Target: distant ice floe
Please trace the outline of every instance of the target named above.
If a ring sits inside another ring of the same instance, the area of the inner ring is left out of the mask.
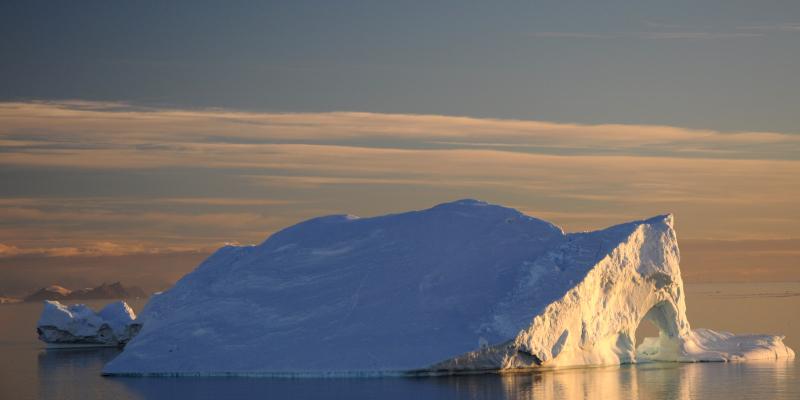
[[[37,331],[40,339],[51,347],[119,346],[123,346],[135,336],[142,327],[136,320],[136,316],[132,309],[123,301],[119,301],[109,304],[96,313],[86,305],[78,304],[67,306],[57,301],[45,301],[43,311],[37,324]]]
[[[144,328],[119,356],[106,365],[104,373],[114,375],[362,376],[469,373],[480,371],[510,371],[552,367],[617,364],[647,361],[739,361],[793,358],[794,352],[783,344],[782,335],[738,335],[691,328],[686,315],[685,293],[679,266],[679,249],[671,214],[628,223],[597,231],[565,234],[559,227],[511,209],[474,200],[461,200],[425,210],[370,218],[332,216],[313,219],[284,229],[257,246],[224,246],[169,290],[151,299],[138,321]],[[635,348],[635,331],[642,321],[651,320],[661,333]]]

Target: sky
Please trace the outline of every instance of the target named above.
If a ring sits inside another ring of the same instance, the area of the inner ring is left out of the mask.
[[[576,232],[664,213],[675,213],[687,281],[800,280],[800,132],[797,128],[800,94],[800,5],[795,1],[705,1],[509,2],[432,1],[152,2],[67,2],[9,1],[0,3],[0,270],[0,292],[13,293],[52,283],[79,286],[119,279],[162,289],[223,243],[258,243],[279,229],[313,216],[340,213],[368,216],[427,207],[460,198],[476,198],[513,207]]]

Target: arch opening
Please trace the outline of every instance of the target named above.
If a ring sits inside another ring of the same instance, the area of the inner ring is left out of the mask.
[[[641,346],[645,339],[649,337],[659,337],[660,333],[658,328],[652,321],[643,318],[637,327],[635,333],[635,348]]]
[[[674,305],[669,301],[661,301],[650,308],[642,318],[637,326],[634,337],[635,344],[636,361],[657,360],[668,360],[674,352],[679,334],[679,330],[677,320],[677,311]]]

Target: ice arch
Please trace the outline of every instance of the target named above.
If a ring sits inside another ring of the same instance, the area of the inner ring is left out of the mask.
[[[659,337],[658,348],[674,350],[669,353],[663,352],[662,357],[676,360],[675,351],[679,346],[679,338],[690,333],[690,326],[687,319],[683,285],[679,268],[679,252],[671,214],[655,218],[627,227],[620,241],[593,265],[584,278],[561,298],[549,304],[511,341],[449,360],[435,367],[447,370],[456,370],[479,364],[488,369],[498,366],[502,369],[521,369],[548,366],[602,365],[632,362],[636,361],[635,332],[643,318],[652,320],[664,334]],[[570,254],[551,254],[555,260],[571,259],[577,263],[582,254]],[[591,238],[587,237],[580,247],[592,247]]]
[[[515,370],[532,368],[614,364],[648,361],[692,362],[697,361],[730,361],[789,358],[795,357],[793,351],[784,345],[782,336],[766,335],[737,336],[730,333],[702,329],[692,330],[686,315],[685,293],[679,266],[679,252],[671,214],[636,223],[615,247],[593,265],[584,278],[562,297],[549,304],[512,340],[495,346],[465,354],[435,365],[434,369],[448,371],[475,369]],[[659,337],[646,339],[637,349],[635,343],[635,331],[644,320],[650,320],[659,329]],[[550,254],[556,260],[580,262],[580,254]],[[581,247],[592,247],[592,243],[580,243]]]

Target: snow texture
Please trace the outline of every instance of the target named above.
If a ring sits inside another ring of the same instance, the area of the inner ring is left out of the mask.
[[[368,218],[340,215],[317,218],[284,229],[257,246],[227,246],[220,249],[169,290],[151,299],[139,318],[145,327],[118,357],[105,366],[104,373],[124,375],[342,376],[447,373],[625,363],[640,360],[696,361],[743,360],[794,356],[778,336],[737,336],[705,330],[692,331],[687,320],[677,241],[671,214],[615,226],[600,231],[565,234],[559,227],[511,209],[474,200],[462,200],[419,211]],[[660,337],[647,339],[637,355],[634,332],[644,318],[653,321],[660,330]]]
[[[82,304],[78,304],[67,306],[55,301],[45,301],[43,310],[37,325],[37,330],[40,339],[52,347],[91,346],[122,346],[135,336],[141,328],[132,309],[123,301],[118,301],[107,305],[100,312],[96,313],[87,306]]]

